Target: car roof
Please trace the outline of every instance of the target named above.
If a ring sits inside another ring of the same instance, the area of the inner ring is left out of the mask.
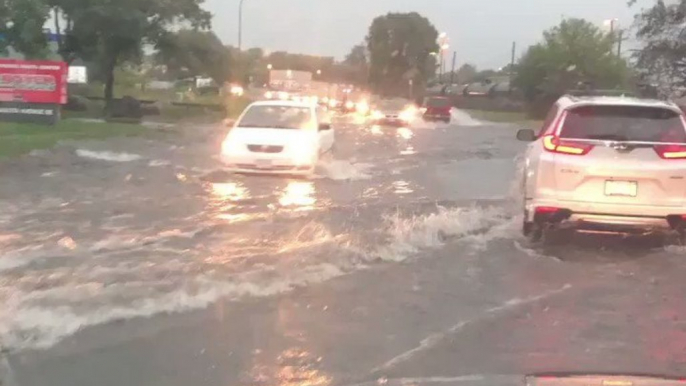
[[[269,100],[267,101],[260,101],[252,103],[250,106],[268,106],[291,107],[313,108],[315,104],[308,102],[297,101],[287,100],[281,100],[275,101]]]
[[[631,96],[579,96],[565,95],[558,100],[558,105],[562,108],[566,109],[578,106],[599,105],[624,106],[646,107],[665,108],[679,112],[681,111],[677,105],[669,101],[654,99],[639,98]]]

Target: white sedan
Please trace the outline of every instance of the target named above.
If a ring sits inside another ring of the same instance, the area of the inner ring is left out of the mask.
[[[334,132],[326,111],[312,103],[288,101],[263,101],[251,104],[241,115],[227,135],[222,145],[221,159],[231,171],[242,173],[257,173],[309,175],[313,172],[321,154],[331,151],[335,138]]]

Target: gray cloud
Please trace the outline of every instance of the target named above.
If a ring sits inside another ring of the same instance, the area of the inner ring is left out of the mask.
[[[540,39],[544,30],[559,23],[563,17],[580,17],[601,25],[604,19],[617,17],[623,27],[630,27],[634,14],[643,6],[649,6],[655,0],[640,0],[639,5],[629,8],[626,0],[347,0],[245,0],[244,11],[243,47],[261,47],[272,51],[283,50],[293,52],[332,56],[342,58],[352,46],[362,41],[373,18],[391,11],[416,11],[430,19],[439,30],[447,32],[451,39],[451,47],[457,51],[459,62],[472,62],[481,68],[501,66],[509,62],[511,43],[516,40],[520,52]],[[216,32],[226,44],[236,45],[237,39],[238,0],[206,0],[205,7],[214,14],[213,24]]]

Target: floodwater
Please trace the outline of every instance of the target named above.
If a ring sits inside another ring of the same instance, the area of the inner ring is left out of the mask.
[[[366,126],[347,116],[336,120],[336,153],[323,157],[313,178],[232,175],[224,170],[217,157],[225,128],[217,124],[182,127],[162,140],[114,139],[103,142],[71,142],[0,164],[3,178],[0,193],[0,344],[5,353],[0,374],[18,385],[190,385],[319,385],[365,383],[462,383],[536,371],[624,371],[684,375],[686,367],[685,249],[653,241],[579,237],[563,245],[532,249],[521,239],[521,202],[517,189],[517,164],[524,145],[515,141],[516,125],[480,122],[457,110],[450,125],[418,122],[403,128]]]

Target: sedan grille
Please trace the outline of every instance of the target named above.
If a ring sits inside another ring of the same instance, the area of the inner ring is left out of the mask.
[[[252,152],[265,153],[273,153],[271,154],[283,152],[284,147],[282,146],[266,145],[248,145],[248,149]]]

